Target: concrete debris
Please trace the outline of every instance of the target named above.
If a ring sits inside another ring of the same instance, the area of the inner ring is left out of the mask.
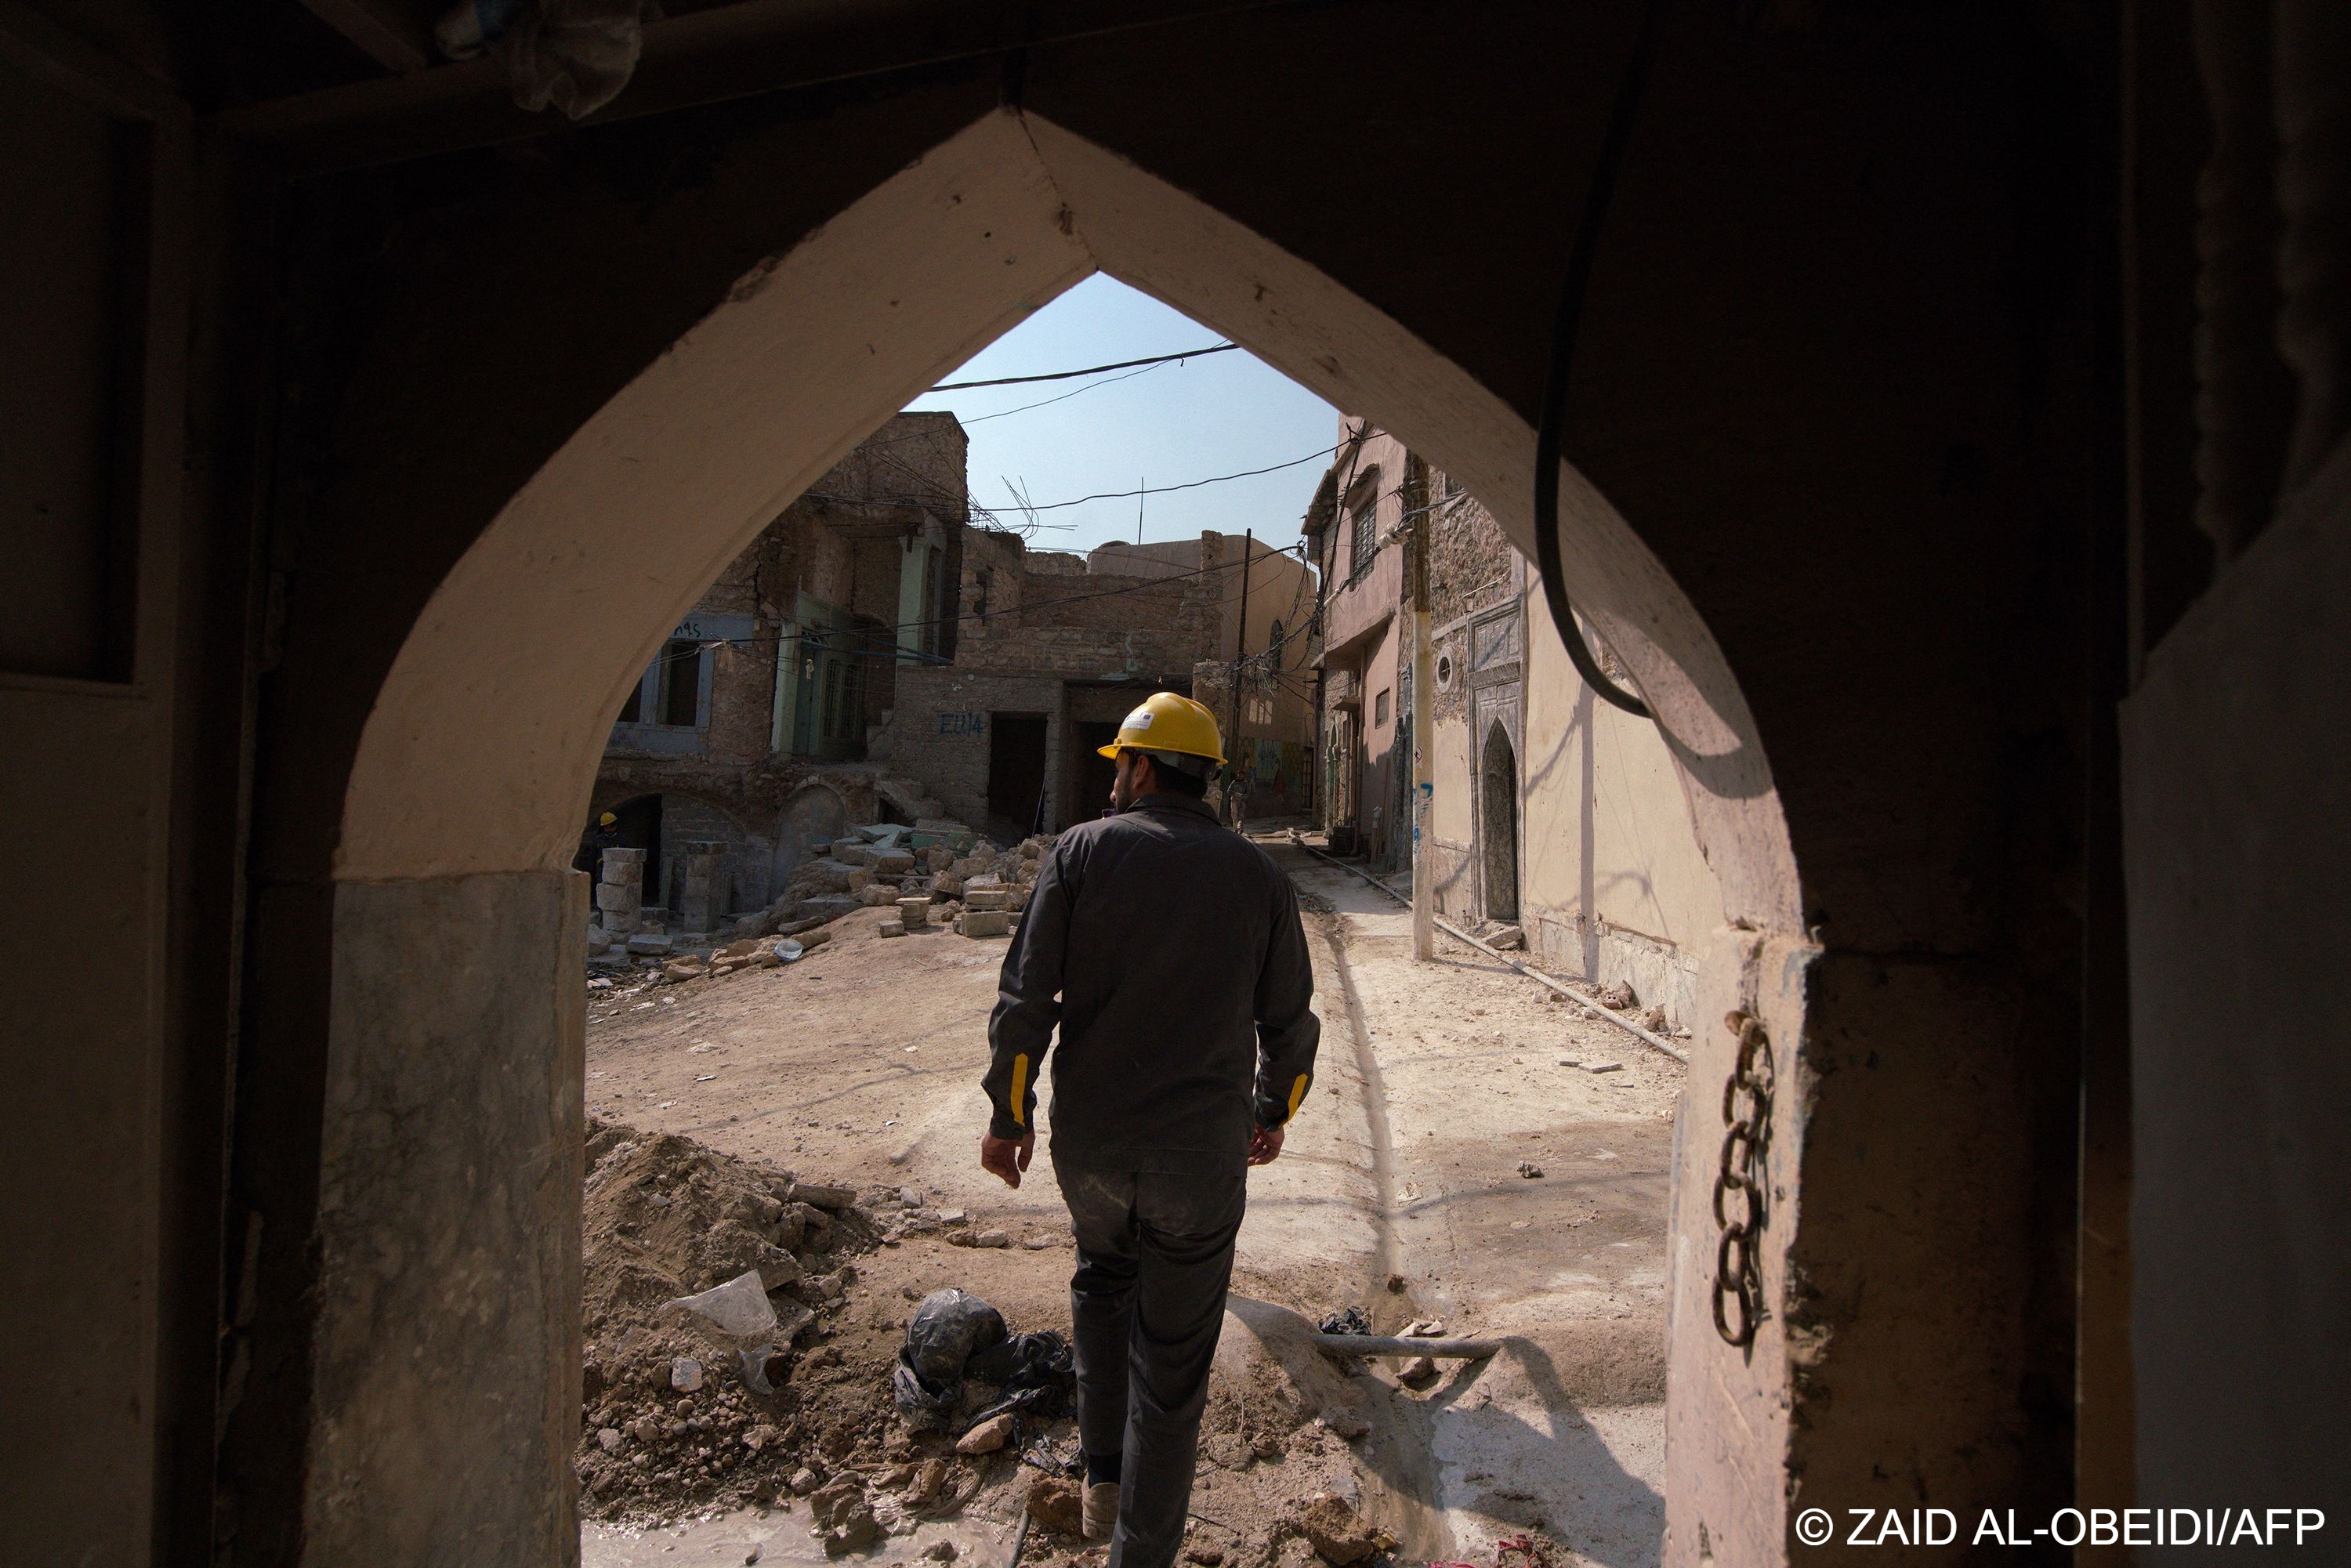
[[[883,938],[895,938],[904,937],[907,932],[907,928],[902,918],[885,918],[877,925],[876,931],[877,936]]]
[[[1603,1007],[1620,1012],[1633,1007],[1637,999],[1629,984],[1619,980],[1596,991],[1593,998]]]
[[[1025,1504],[1029,1516],[1048,1529],[1066,1536],[1082,1537],[1082,1494],[1078,1484],[1061,1478],[1043,1476],[1032,1482]]]
[[[1621,1071],[1623,1066],[1621,1062],[1612,1061],[1593,1063],[1587,1062],[1583,1064],[1585,1071],[1594,1074],[1599,1074]]]
[[[931,901],[927,895],[899,898],[895,900],[904,929],[910,930],[928,925]]]
[[[922,1556],[926,1560],[950,1563],[957,1560],[959,1552],[954,1542],[947,1540],[940,1540],[925,1548]]]
[[[1524,947],[1524,937],[1522,928],[1516,925],[1505,925],[1489,934],[1483,939],[1491,946],[1500,950],[1519,950]]]
[[[1321,1418],[1328,1428],[1343,1439],[1352,1441],[1368,1434],[1370,1427],[1368,1421],[1356,1410],[1347,1406],[1334,1405],[1323,1411]]]
[[[790,1200],[795,1206],[804,1206],[835,1214],[854,1212],[862,1218],[864,1215],[855,1205],[856,1188],[843,1185],[822,1184],[794,1181],[789,1184]]]
[[[1375,1552],[1392,1551],[1398,1542],[1385,1531],[1364,1521],[1353,1507],[1337,1497],[1323,1493],[1309,1500],[1296,1521],[1297,1528],[1324,1562],[1344,1568],[1372,1556]]]
[[[791,1174],[721,1154],[690,1139],[591,1120],[588,1136],[582,1239],[582,1427],[576,1459],[583,1515],[611,1521],[667,1521],[709,1506],[744,1506],[773,1500],[780,1479],[817,1456],[828,1432],[793,1389],[794,1344],[831,1306],[815,1279],[838,1279],[851,1258],[875,1244],[875,1227],[847,1188],[796,1182]],[[803,1200],[803,1194],[841,1201],[830,1212]]]
[[[908,1484],[903,1500],[908,1505],[917,1507],[925,1505],[940,1494],[951,1472],[946,1461],[935,1457],[924,1460],[916,1469]]]
[[[956,1442],[956,1451],[967,1456],[992,1453],[1003,1448],[1011,1437],[1014,1422],[1014,1413],[1008,1412],[994,1416],[970,1429]]]
[[[971,938],[1007,936],[1010,929],[1010,915],[1001,910],[967,909],[956,922],[956,929],[959,935]]]
[[[1398,1374],[1398,1380],[1408,1386],[1417,1388],[1424,1387],[1436,1381],[1440,1372],[1437,1363],[1430,1357],[1421,1356],[1407,1362]]]
[[[1532,1179],[1541,1178],[1545,1174],[1541,1166],[1529,1161],[1521,1161],[1517,1167],[1518,1173],[1522,1178]]]

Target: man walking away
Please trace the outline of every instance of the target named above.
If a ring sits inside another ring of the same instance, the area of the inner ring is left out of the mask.
[[[985,1087],[993,1110],[980,1164],[1017,1188],[1034,1152],[1035,1082],[1059,1024],[1060,1048],[1053,1055],[1053,1166],[1075,1229],[1079,1260],[1071,1287],[1087,1538],[1112,1540],[1108,1568],[1168,1568],[1183,1541],[1200,1422],[1246,1197],[1246,1167],[1272,1161],[1311,1084],[1320,1022],[1310,1009],[1312,977],[1293,890],[1287,877],[1258,846],[1219,826],[1203,800],[1207,775],[1223,758],[1214,716],[1191,699],[1159,692],[1130,714],[1104,754],[1116,761],[1112,815],[1065,831],[1049,853],[1003,967]]]

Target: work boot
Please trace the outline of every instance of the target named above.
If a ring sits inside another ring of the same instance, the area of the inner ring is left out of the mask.
[[[1117,1522],[1120,1485],[1115,1481],[1090,1484],[1084,1488],[1082,1500],[1082,1520],[1083,1538],[1089,1541],[1104,1541],[1110,1538]]]

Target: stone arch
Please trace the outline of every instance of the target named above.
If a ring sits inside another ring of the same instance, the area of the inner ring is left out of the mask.
[[[1499,718],[1491,723],[1480,751],[1479,774],[1482,810],[1479,816],[1481,868],[1484,914],[1489,920],[1514,921],[1519,918],[1520,861],[1520,785],[1518,758],[1505,725]]]
[[[799,785],[786,800],[778,816],[775,855],[774,885],[780,888],[791,871],[810,856],[813,841],[839,838],[856,817],[852,806],[840,789],[826,779],[814,779]]]
[[[576,1307],[581,884],[567,867],[612,713],[676,619],[769,517],[937,376],[1093,270],[1108,271],[1228,336],[1320,395],[1394,432],[1484,499],[1512,542],[1531,551],[1534,432],[1499,395],[1333,277],[1123,159],[1038,117],[1000,110],[977,120],[738,283],[722,303],[598,411],[511,499],[434,591],[379,690],[351,763],[336,853],[335,974],[328,1049],[329,1155],[320,1198],[315,1497],[369,1500],[310,1521],[319,1560],[378,1541],[389,1521],[429,1517],[413,1475],[382,1461],[478,1409],[486,1387],[518,1391],[477,1507],[523,1555],[561,1541],[575,1390],[559,1373]],[[1562,554],[1583,611],[1656,710],[1724,901],[1724,931],[1707,958],[1708,1010],[1744,1005],[1791,1042],[1801,1030],[1801,894],[1786,827],[1753,717],[1721,651],[1692,604],[1621,515],[1573,467],[1562,467]],[[1776,1341],[1744,1359],[1695,1334],[1708,1320],[1700,1285],[1677,1272],[1670,1424],[1742,1425],[1744,1443],[1685,1448],[1683,1487],[1737,1496],[1751,1464],[1775,1465],[1785,1443],[1784,1360]],[[402,1236],[415,1239],[406,1279],[495,1277],[506,1322],[494,1341],[463,1333],[451,1296],[402,1296],[377,1261]],[[463,997],[413,987],[384,955],[465,952],[468,934],[515,959]],[[420,1040],[500,1061],[497,1097],[451,1095]],[[1675,1255],[1699,1250],[1705,1203],[1677,1176]],[[1741,1542],[1780,1539],[1783,1500],[1734,1503]],[[1799,1138],[1772,1145],[1792,1181]]]
[[[1531,550],[1531,430],[1499,397],[1329,277],[1123,160],[1039,118],[998,112],[970,126],[781,256],[743,277],[726,301],[603,407],[516,496],[433,594],[383,685],[353,764],[335,862],[339,880],[553,869],[585,798],[608,718],[674,620],[778,509],[936,376],[1084,277],[1104,269],[1227,334],[1312,391],[1397,433],[1479,496],[1520,549]],[[1768,930],[1800,927],[1796,873],[1760,738],[1731,671],[1695,609],[1618,512],[1571,466],[1563,466],[1563,556],[1586,612],[1656,710],[1682,768],[1700,839],[1720,867],[1728,917]],[[665,550],[636,566],[629,543],[658,534]],[[606,640],[619,624],[641,627],[637,643],[618,648]]]

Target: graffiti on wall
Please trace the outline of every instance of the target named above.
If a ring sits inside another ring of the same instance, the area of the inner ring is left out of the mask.
[[[985,733],[985,714],[977,712],[954,712],[939,711],[939,735],[954,737],[977,737]]]

